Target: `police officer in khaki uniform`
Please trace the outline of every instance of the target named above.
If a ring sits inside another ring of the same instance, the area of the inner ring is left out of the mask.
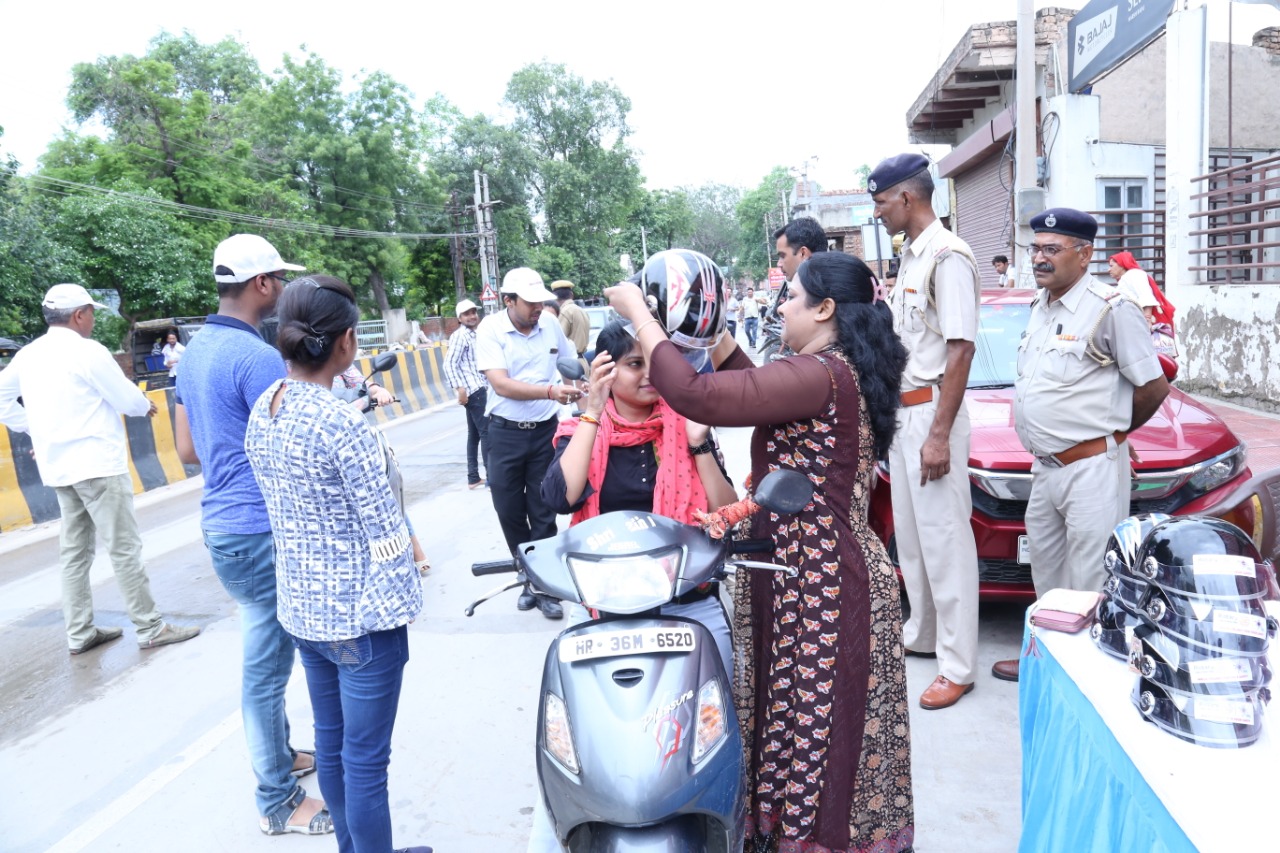
[[[895,330],[908,350],[897,436],[889,454],[896,545],[912,614],[902,630],[905,654],[938,659],[939,674],[919,699],[924,709],[947,708],[971,690],[976,676],[978,633],[978,573],[976,547],[970,521],[972,508],[968,474],[970,427],[964,396],[975,346],[980,282],[977,263],[966,243],[942,227],[932,208],[933,183],[925,157],[907,153],[882,161],[868,177],[876,214],[891,233],[906,232],[896,286],[890,298]]]
[[[1103,555],[1107,538],[1118,523],[1129,515],[1130,451],[1126,438],[1153,415],[1170,390],[1151,342],[1150,329],[1140,309],[1087,272],[1098,224],[1090,214],[1067,208],[1053,208],[1030,220],[1035,236],[1029,258],[1039,290],[1019,350],[1014,414],[1016,431],[1024,447],[1034,456],[1031,493],[1025,516],[1033,579],[1038,596],[1058,587],[1086,590],[1099,590],[1104,581]],[[998,679],[1018,680],[1018,660],[996,662],[992,672]]]
[[[583,356],[589,343],[590,327],[590,320],[586,313],[573,299],[575,284],[567,280],[558,280],[553,282],[550,289],[555,296],[559,306],[559,321],[565,335],[573,345],[579,358]]]

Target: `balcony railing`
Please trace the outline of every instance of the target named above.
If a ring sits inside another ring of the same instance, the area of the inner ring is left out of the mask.
[[[1202,210],[1189,214],[1201,227],[1190,232],[1198,245],[1190,251],[1195,264],[1188,269],[1196,274],[1197,284],[1280,283],[1280,155],[1230,166],[1193,179],[1202,190],[1191,197],[1199,202]]]
[[[1090,270],[1095,276],[1109,281],[1109,257],[1121,251],[1130,251],[1141,268],[1160,283],[1164,282],[1165,264],[1165,211],[1161,209],[1127,209],[1117,210],[1089,211],[1099,223]]]

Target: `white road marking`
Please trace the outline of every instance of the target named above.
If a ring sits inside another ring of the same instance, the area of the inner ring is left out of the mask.
[[[176,757],[174,762],[165,763],[91,817],[49,849],[48,853],[78,853],[159,792],[197,762],[207,756],[229,736],[242,727],[241,712],[235,711]]]

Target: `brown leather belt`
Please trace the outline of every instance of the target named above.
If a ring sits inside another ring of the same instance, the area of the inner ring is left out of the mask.
[[[901,393],[900,397],[903,408],[930,402],[934,399],[934,386],[924,387]]]
[[[1106,452],[1107,448],[1106,435],[1081,442],[1063,451],[1049,457],[1056,461],[1059,465],[1064,467],[1080,460],[1093,457]],[[1116,431],[1112,436],[1117,446],[1123,443],[1127,437],[1127,433],[1123,431]]]

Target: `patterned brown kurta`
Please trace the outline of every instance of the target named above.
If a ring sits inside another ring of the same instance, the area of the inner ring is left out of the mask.
[[[898,583],[886,552],[867,524],[867,506],[874,469],[871,429],[855,372],[838,349],[789,359],[761,368],[687,379],[686,386],[668,386],[660,380],[660,346],[651,376],[673,407],[692,418],[722,425],[743,425],[723,415],[727,405],[746,406],[756,420],[768,416],[771,396],[798,394],[827,401],[814,416],[756,428],[752,444],[752,482],[781,466],[805,473],[815,485],[815,501],[798,516],[759,515],[751,534],[775,540],[775,561],[800,569],[798,578],[758,571],[739,576],[735,592],[734,634],[737,664],[733,686],[748,765],[748,850],[772,853],[871,851],[889,853],[911,849],[914,835],[908,712],[901,638],[902,624]]]

